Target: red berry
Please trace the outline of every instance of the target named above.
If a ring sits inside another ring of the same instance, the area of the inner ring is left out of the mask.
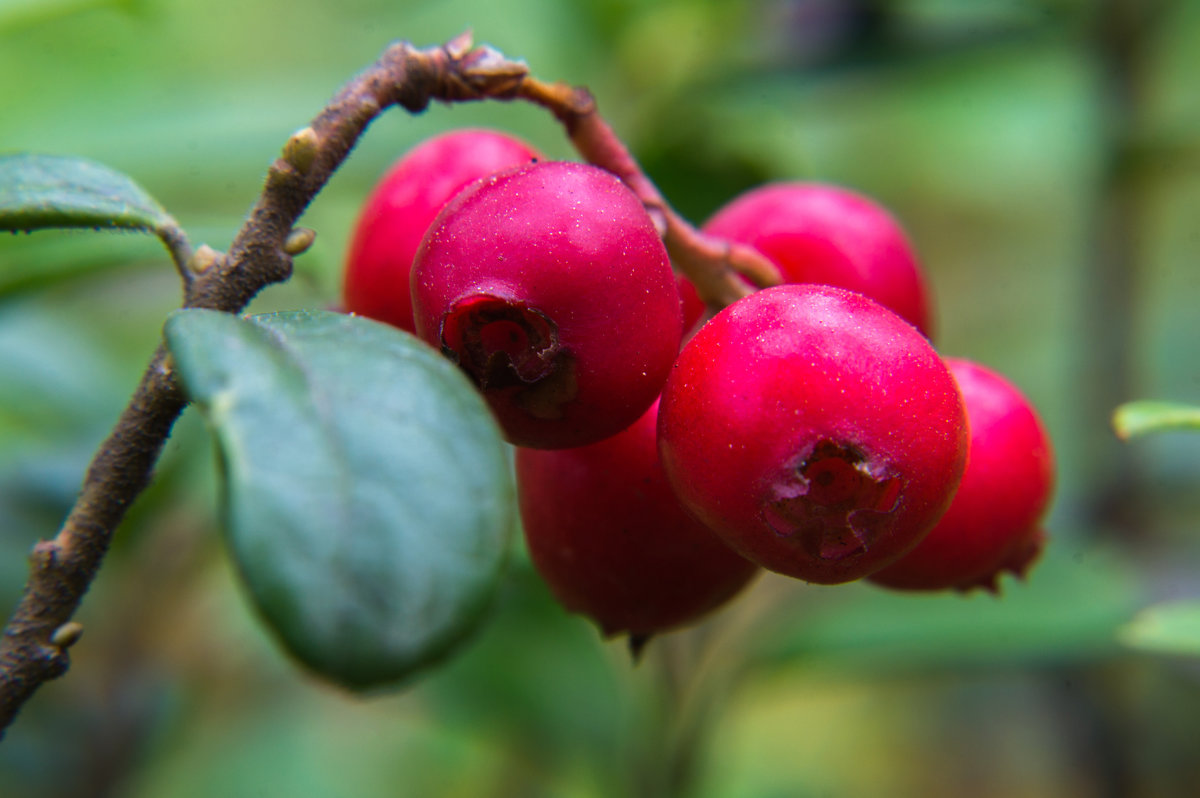
[[[537,160],[538,154],[526,144],[504,134],[487,130],[460,130],[433,137],[408,152],[385,173],[368,198],[360,214],[346,258],[343,292],[345,310],[379,320],[413,332],[410,274],[414,255],[427,229],[443,206],[465,186],[490,174]]]
[[[617,435],[585,447],[553,451],[517,449],[516,460],[518,491],[526,541],[535,566],[560,602],[569,610],[591,617],[607,636],[623,633],[642,638],[698,620],[727,601],[751,580],[759,569],[730,549],[709,530],[685,512],[669,488],[658,459],[656,440],[657,402],[637,422]]]
[[[968,462],[964,477],[948,511],[929,534],[914,550],[892,565],[872,575],[869,579],[885,587],[914,590],[984,587],[995,591],[999,574],[1007,569],[1021,577],[1043,548],[1043,535],[1040,524],[1053,490],[1054,474],[1053,451],[1045,428],[1028,400],[999,374],[967,360],[947,359],[947,364],[959,384],[967,410],[970,435]]]
[[[488,178],[457,196],[438,217],[418,253],[412,277],[416,333],[457,362],[484,393],[511,443],[536,448],[563,448],[584,445],[608,437],[634,422],[657,397],[680,345],[682,326],[680,298],[664,247],[648,214],[635,194],[610,173],[582,163],[542,162]]]
[[[946,508],[963,472],[967,446],[966,418],[955,381],[927,340],[912,326],[865,296],[829,286],[785,285],[759,291],[732,304],[703,326],[682,351],[663,392],[659,424],[660,449],[667,477],[683,504],[743,555],[768,569],[812,582],[832,584],[858,579],[901,557],[927,533]]]
[[[864,196],[833,185],[793,182],[770,184],[746,192],[718,211],[704,226],[704,232],[755,247],[778,267],[785,283],[817,283],[845,288],[868,296],[904,318],[929,337],[931,331],[928,292],[917,258],[902,228],[885,209]]]
[[[677,274],[676,277],[683,315],[683,329],[687,332],[691,331],[704,316],[707,310],[706,305],[700,296],[694,284],[681,274]]]

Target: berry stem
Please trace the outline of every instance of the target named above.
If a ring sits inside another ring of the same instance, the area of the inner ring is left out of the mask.
[[[782,283],[782,278],[774,264],[751,247],[732,243],[703,234],[685,220],[668,204],[652,181],[646,176],[623,143],[599,113],[594,98],[586,88],[569,86],[563,83],[547,83],[527,75],[520,83],[517,96],[549,109],[564,126],[575,148],[588,162],[605,169],[618,177],[638,195],[658,226],[674,267],[692,281],[701,297],[715,311],[756,290],[737,276],[742,275],[759,288]]]

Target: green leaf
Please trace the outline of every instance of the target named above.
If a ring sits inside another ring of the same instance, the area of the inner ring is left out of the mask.
[[[130,178],[103,165],[83,158],[33,154],[0,155],[0,231],[29,231],[48,228],[86,228],[139,230],[159,233],[174,226],[174,221],[158,203]]]
[[[1148,607],[1136,615],[1133,620],[1119,630],[1118,637],[1121,642],[1131,647],[1152,652],[1200,656],[1200,598],[1165,602]]]
[[[494,594],[514,523],[514,497],[508,457],[498,428],[479,395],[455,367],[412,335],[366,319],[323,311],[284,313],[245,318],[195,309],[170,316],[165,337],[188,396],[200,407],[216,436],[223,467],[224,512],[231,551],[258,611],[298,660],[332,681],[357,689],[398,682],[447,655],[478,626]]]
[[[1116,434],[1123,440],[1153,432],[1188,429],[1200,430],[1200,407],[1168,402],[1149,400],[1141,400],[1123,404],[1115,411],[1112,422]]]

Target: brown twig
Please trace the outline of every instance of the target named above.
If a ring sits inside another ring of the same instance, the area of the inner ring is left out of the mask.
[[[590,162],[615,173],[638,194],[658,222],[674,264],[696,283],[703,299],[718,308],[754,290],[736,276],[743,273],[759,286],[780,281],[774,267],[754,251],[702,236],[672,210],[598,113],[588,91],[534,80],[523,63],[511,61],[489,47],[473,47],[468,33],[441,47],[419,50],[404,42],[391,45],[377,62],[347,84],[309,125],[293,135],[270,167],[262,193],[226,255],[202,245],[192,252],[181,231],[173,254],[184,272],[184,307],[239,312],[262,288],[290,277],[293,257],[311,244],[311,231],[295,232],[296,221],[346,157],[371,121],[392,104],[418,114],[432,99],[448,102],[522,98],[548,108],[563,122],[577,150]],[[35,545],[28,584],[0,639],[0,734],[41,684],[63,674],[69,666],[68,648],[80,637],[81,627],[71,619],[96,573],[125,512],[146,485],[175,421],[187,403],[164,348],[159,346],[129,404],[89,465],[79,498],[55,538]]]

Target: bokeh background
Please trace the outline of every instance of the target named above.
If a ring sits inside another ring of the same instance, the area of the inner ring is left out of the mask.
[[[709,624],[655,640],[636,668],[624,648],[555,606],[519,549],[487,629],[454,661],[400,693],[356,699],[314,681],[283,658],[242,599],[219,540],[211,441],[192,412],[179,422],[152,487],[136,504],[79,616],[86,629],[69,675],[39,692],[0,746],[0,793],[9,798],[52,796],[360,796],[691,796],[713,798],[1194,796],[1200,788],[1200,658],[1127,646],[1141,610],[1160,601],[1200,597],[1200,437],[1176,434],[1120,444],[1108,423],[1116,404],[1142,396],[1197,402],[1200,386],[1200,3],[1193,0],[339,0],[0,0],[0,151],[87,155],[134,176],[201,242],[227,247],[282,143],[394,38],[434,45],[468,28],[544,78],[584,85],[669,199],[696,223],[738,192],[768,179],[813,178],[844,183],[884,201],[908,227],[936,290],[939,348],[1002,370],[1041,408],[1058,450],[1060,487],[1048,524],[1050,547],[1028,583],[1005,582],[1003,596],[899,596],[864,584],[817,588],[767,576]],[[132,234],[47,233],[0,237],[0,613],[17,601],[31,543],[53,533],[75,494],[88,459],[124,404],[180,295],[176,274],[156,241]],[[337,301],[344,248],[357,207],[381,171],[410,145],[435,132],[466,124],[498,127],[524,137],[553,158],[573,155],[557,123],[533,106],[492,104],[433,107],[417,118],[393,110],[378,121],[301,221],[319,234],[289,283],[263,292],[253,311],[327,306]]]

